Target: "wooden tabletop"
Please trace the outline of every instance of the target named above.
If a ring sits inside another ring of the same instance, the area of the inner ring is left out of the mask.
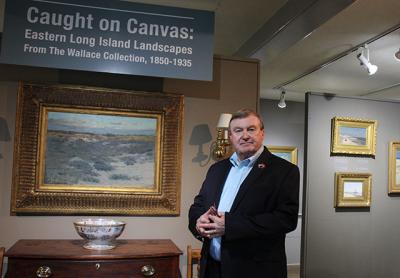
[[[109,250],[103,250],[99,251],[86,249],[82,247],[85,241],[81,240],[36,240],[25,239],[17,241],[4,255],[10,258],[16,257],[21,258],[63,259],[91,260],[106,259],[121,259],[144,258],[160,257],[179,256],[182,252],[171,240],[165,239],[155,239],[149,240],[145,239],[141,240],[117,240],[117,244],[116,248]]]

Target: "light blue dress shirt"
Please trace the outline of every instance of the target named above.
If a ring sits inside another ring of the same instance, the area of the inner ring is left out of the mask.
[[[240,186],[251,170],[255,162],[263,151],[264,147],[262,146],[254,155],[244,160],[239,161],[237,154],[235,153],[230,157],[230,161],[232,164],[232,166],[225,182],[223,189],[218,207],[218,212],[229,212],[231,208],[235,198],[239,190]],[[215,260],[220,261],[221,259],[221,237],[217,237],[212,239],[210,249],[210,254]]]

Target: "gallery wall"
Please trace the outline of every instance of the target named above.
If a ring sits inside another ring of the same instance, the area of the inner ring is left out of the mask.
[[[303,262],[302,277],[313,278],[337,278],[370,277],[398,278],[400,271],[399,257],[400,227],[399,215],[400,207],[400,196],[388,196],[388,150],[390,141],[400,141],[400,103],[396,103],[309,94],[306,103],[307,126],[306,131],[308,148],[306,162],[306,180],[305,185],[303,249],[302,248]],[[331,119],[336,116],[362,119],[377,120],[376,154],[375,158],[342,156],[330,156]],[[351,208],[343,209],[334,209],[334,172],[356,172],[372,174],[372,192],[370,209]]]
[[[301,189],[302,187],[304,148],[304,132],[305,106],[303,102],[295,102],[287,101],[286,104],[287,104],[286,108],[282,109],[277,106],[278,100],[272,100],[260,99],[260,113],[263,119],[265,126],[265,136],[264,145],[271,146],[285,146],[296,147],[298,151],[298,164],[300,171]],[[299,211],[298,224],[296,230],[287,234],[286,241],[286,251],[288,264],[296,265],[300,264],[301,227],[301,207]],[[300,192],[300,199],[302,197]]]
[[[10,203],[12,178],[13,146],[18,80],[28,80],[36,82],[67,83],[73,84],[109,87],[117,88],[156,91],[158,85],[160,91],[184,94],[184,120],[182,161],[181,208],[180,216],[174,217],[142,217],[138,216],[124,217],[112,217],[128,223],[120,239],[159,239],[163,238],[172,239],[175,243],[184,253],[180,258],[180,265],[182,276],[186,277],[186,248],[189,244],[195,247],[200,247],[201,243],[192,237],[187,228],[187,215],[189,207],[200,187],[207,170],[214,161],[206,159],[200,162],[194,159],[197,155],[199,146],[190,141],[193,131],[196,126],[202,125],[208,128],[214,141],[216,133],[215,128],[220,113],[225,112],[231,113],[243,107],[248,107],[254,109],[258,106],[259,89],[258,63],[254,60],[239,60],[227,58],[218,57],[214,58],[214,81],[210,82],[175,80],[171,79],[166,80],[121,76],[80,72],[71,72],[12,66],[0,65],[0,118],[4,119],[7,124],[10,139],[0,143],[0,245],[8,248],[19,239],[78,239],[79,237],[75,231],[72,222],[80,216],[10,216]],[[202,146],[205,154],[209,155],[211,140]]]

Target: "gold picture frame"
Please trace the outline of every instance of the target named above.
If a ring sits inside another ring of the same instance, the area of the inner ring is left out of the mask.
[[[370,207],[371,201],[371,185],[372,175],[368,173],[349,173],[339,172],[335,174],[335,199],[334,203],[336,208],[351,207],[359,207],[361,208]]]
[[[400,142],[396,142],[392,141],[389,145],[389,179],[388,177],[389,183],[389,191],[388,189],[389,194],[399,194],[400,192]]]
[[[181,156],[183,96],[161,93],[151,93],[86,87],[20,83],[18,95],[14,156],[11,214],[21,215],[180,215]]]
[[[356,119],[352,118],[334,117],[332,120],[331,145],[331,155],[337,155],[364,156],[375,157],[376,147],[376,137],[377,121],[375,120]]]
[[[268,150],[273,154],[286,160],[296,165],[297,165],[298,161],[298,152],[296,147],[286,146],[267,146]]]

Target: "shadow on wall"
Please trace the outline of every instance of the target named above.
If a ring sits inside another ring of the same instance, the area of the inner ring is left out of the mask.
[[[198,150],[196,155],[192,160],[192,162],[196,163],[200,163],[198,164],[203,167],[204,166],[208,163],[211,158],[211,147],[208,154],[205,154],[203,150],[203,145],[210,142],[212,138],[209,127],[207,124],[201,124],[194,126],[189,141],[189,145],[196,146],[198,146]]]
[[[11,140],[11,138],[8,126],[6,120],[4,118],[0,117],[0,142],[7,142]],[[0,159],[4,158],[3,157],[0,151]]]

